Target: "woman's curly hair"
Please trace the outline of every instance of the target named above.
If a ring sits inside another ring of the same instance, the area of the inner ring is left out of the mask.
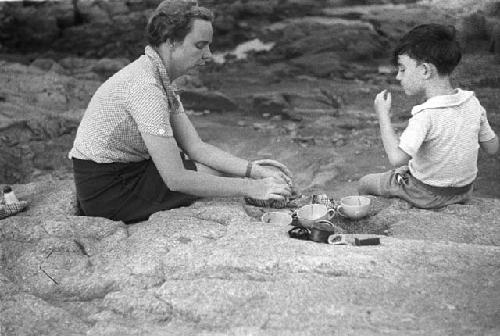
[[[213,22],[214,16],[212,11],[204,7],[198,6],[197,1],[183,0],[165,0],[159,4],[149,19],[146,28],[146,38],[149,45],[157,47],[168,39],[172,41],[182,41],[191,30],[194,18]]]

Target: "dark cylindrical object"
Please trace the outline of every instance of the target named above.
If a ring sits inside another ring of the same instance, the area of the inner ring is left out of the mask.
[[[332,233],[333,235],[333,231],[320,230],[316,229],[312,228],[314,229],[310,229],[310,236],[309,236],[312,241],[323,243],[327,243],[328,242],[328,238]]]
[[[380,239],[379,237],[376,237],[372,238],[364,238],[366,239],[355,238],[355,244],[356,246],[375,245],[380,245]]]

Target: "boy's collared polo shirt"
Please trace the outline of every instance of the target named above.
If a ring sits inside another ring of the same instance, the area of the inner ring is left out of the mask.
[[[170,124],[170,113],[184,113],[183,107],[171,84],[166,68],[156,51],[148,45],[144,54],[135,61],[122,69],[100,86],[92,98],[78,128],[73,147],[67,156],[74,158],[93,161],[99,163],[128,162],[135,162],[149,159],[150,156],[140,133],[145,133],[165,137],[173,137],[173,131]]]
[[[425,184],[441,187],[458,187],[467,185],[473,182],[477,175],[477,158],[479,146],[479,142],[484,142],[493,139],[495,135],[488,122],[485,109],[481,105],[473,92],[457,89],[455,94],[432,97],[422,104],[413,107],[409,124],[400,137],[399,147],[410,156],[409,169],[413,176]]]

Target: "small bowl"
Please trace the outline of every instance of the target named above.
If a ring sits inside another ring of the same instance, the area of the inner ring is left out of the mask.
[[[341,199],[339,207],[337,208],[337,212],[342,216],[352,219],[359,219],[364,217],[368,215],[370,211],[371,203],[371,199],[367,197],[363,196],[349,196]]]
[[[276,212],[267,212],[262,215],[261,220],[262,222],[267,223],[277,224],[284,225],[288,225],[292,223],[292,217],[290,213],[284,212],[280,212],[274,211]]]

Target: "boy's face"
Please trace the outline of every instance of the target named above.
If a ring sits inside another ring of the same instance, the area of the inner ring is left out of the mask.
[[[396,79],[399,80],[406,94],[410,96],[419,94],[424,91],[424,83],[425,77],[422,71],[422,64],[418,64],[417,60],[410,58],[408,55],[404,54],[398,56],[398,71]]]

